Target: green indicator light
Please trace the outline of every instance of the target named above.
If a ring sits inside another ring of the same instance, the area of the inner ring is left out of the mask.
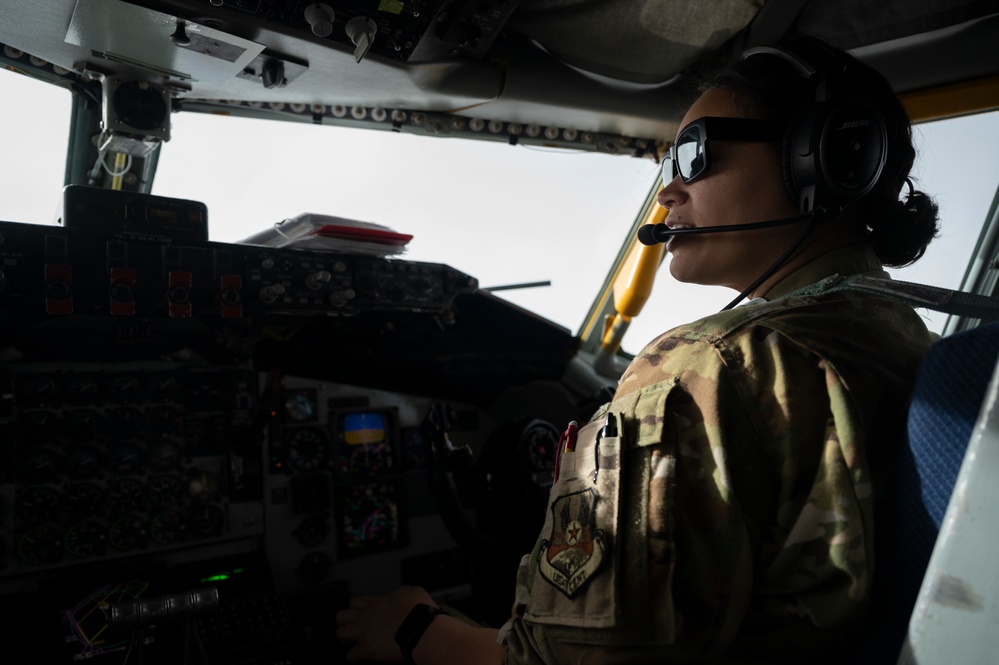
[[[228,579],[230,577],[226,574],[220,574],[200,579],[201,583],[221,581]]]

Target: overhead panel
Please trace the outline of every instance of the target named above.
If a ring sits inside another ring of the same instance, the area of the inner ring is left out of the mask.
[[[65,38],[67,43],[88,49],[96,57],[110,62],[154,72],[170,79],[201,81],[226,80],[239,75],[265,48],[261,44],[193,22],[181,20],[171,15],[116,0],[79,0],[73,13]],[[109,25],[128,25],[128,30],[108,30]],[[179,24],[182,30],[177,38]]]

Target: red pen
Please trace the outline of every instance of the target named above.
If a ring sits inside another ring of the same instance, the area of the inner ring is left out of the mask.
[[[570,421],[566,429],[562,434],[559,440],[556,450],[554,477],[554,481],[557,482],[560,474],[560,464],[563,451],[570,452],[574,452],[575,448],[578,430],[578,425],[576,421]]]

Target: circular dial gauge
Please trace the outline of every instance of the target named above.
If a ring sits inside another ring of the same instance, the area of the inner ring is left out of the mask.
[[[179,445],[171,441],[159,441],[149,445],[146,460],[152,470],[157,471],[164,471],[172,469],[179,465],[182,457],[182,452]]]
[[[101,467],[101,452],[94,446],[83,445],[71,448],[65,455],[64,461],[66,473],[73,479],[92,477],[100,471]]]
[[[287,431],[286,440],[289,460],[294,467],[302,471],[314,470],[324,465],[327,457],[328,439],[322,429],[314,427],[302,427]]]
[[[312,552],[305,556],[294,569],[296,574],[306,582],[315,583],[322,581],[326,576],[332,566],[332,560],[322,552]]]
[[[65,549],[70,555],[81,558],[102,554],[105,549],[106,527],[94,520],[87,519],[79,522],[70,527],[67,531],[64,538]]]
[[[93,440],[99,437],[103,431],[102,416],[94,409],[75,409],[65,413],[63,417],[64,425],[64,430],[71,441]]]
[[[17,556],[25,563],[33,565],[39,565],[59,562],[62,558],[62,535],[56,528],[48,526],[41,526],[29,530],[18,539],[17,546]]]
[[[301,422],[313,421],[316,417],[316,409],[315,396],[313,391],[306,390],[294,392],[288,395],[285,400],[285,411],[290,420]]]
[[[135,408],[129,407],[120,407],[112,410],[107,413],[107,421],[108,427],[114,437],[119,439],[134,436],[143,431],[145,424],[145,418],[142,412]]]
[[[51,377],[37,376],[28,380],[21,388],[20,393],[21,397],[26,403],[37,406],[50,404],[54,402],[58,399],[60,391],[55,381]]]
[[[536,423],[526,429],[521,433],[520,443],[521,449],[527,460],[527,469],[533,484],[537,486],[550,486],[554,472],[556,450],[559,442],[559,433],[554,427],[547,423]]]
[[[316,547],[324,541],[330,529],[326,514],[314,514],[304,518],[292,534],[306,547]]]
[[[66,383],[66,393],[67,397],[72,403],[81,405],[96,403],[100,396],[101,390],[101,386],[96,376],[80,375],[70,378]]]
[[[37,523],[53,520],[57,513],[59,505],[59,498],[55,491],[44,487],[36,487],[17,492],[15,502],[15,514],[25,523]]]
[[[126,512],[138,509],[143,505],[143,499],[144,491],[141,483],[133,479],[119,479],[112,482],[108,488],[108,502],[116,509],[123,512]]]
[[[28,484],[42,483],[54,477],[58,471],[60,466],[57,455],[52,451],[46,448],[36,448],[25,451],[20,457],[19,467],[21,481]]]
[[[138,548],[145,542],[147,534],[144,521],[136,515],[125,515],[113,522],[109,529],[108,540],[115,549],[122,551],[128,551]]]
[[[150,502],[157,507],[166,508],[176,503],[181,498],[182,486],[182,481],[178,476],[169,474],[162,474],[151,477],[147,484],[148,493]]]
[[[187,527],[185,515],[182,510],[173,508],[162,512],[155,516],[150,525],[150,536],[157,542],[165,545],[177,543],[186,540],[187,534]]]
[[[61,418],[54,413],[47,411],[30,411],[23,414],[23,420],[29,439],[39,442],[48,441],[58,436],[63,430],[63,422]]]
[[[177,407],[166,405],[157,405],[149,410],[146,415],[149,430],[156,432],[161,435],[171,435],[176,434],[180,431],[183,418],[181,410]]]
[[[138,445],[130,443],[117,443],[110,447],[105,458],[105,464],[108,469],[114,473],[120,475],[130,474],[136,472],[140,466],[142,461],[142,451]]]
[[[103,506],[103,491],[96,483],[76,482],[67,486],[64,493],[69,514],[74,517],[81,518],[89,515]]]
[[[166,401],[177,397],[180,392],[180,383],[177,377],[172,374],[157,374],[150,377],[146,384],[147,388],[147,392],[152,399],[159,401]]]
[[[142,384],[137,376],[123,375],[118,375],[109,379],[107,383],[107,394],[108,398],[115,402],[136,402],[142,400]]]

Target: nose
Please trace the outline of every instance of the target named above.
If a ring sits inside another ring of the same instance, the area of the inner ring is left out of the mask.
[[[681,178],[676,176],[661,190],[657,193],[657,203],[664,208],[671,209],[683,204],[687,200],[688,196],[686,192]]]

